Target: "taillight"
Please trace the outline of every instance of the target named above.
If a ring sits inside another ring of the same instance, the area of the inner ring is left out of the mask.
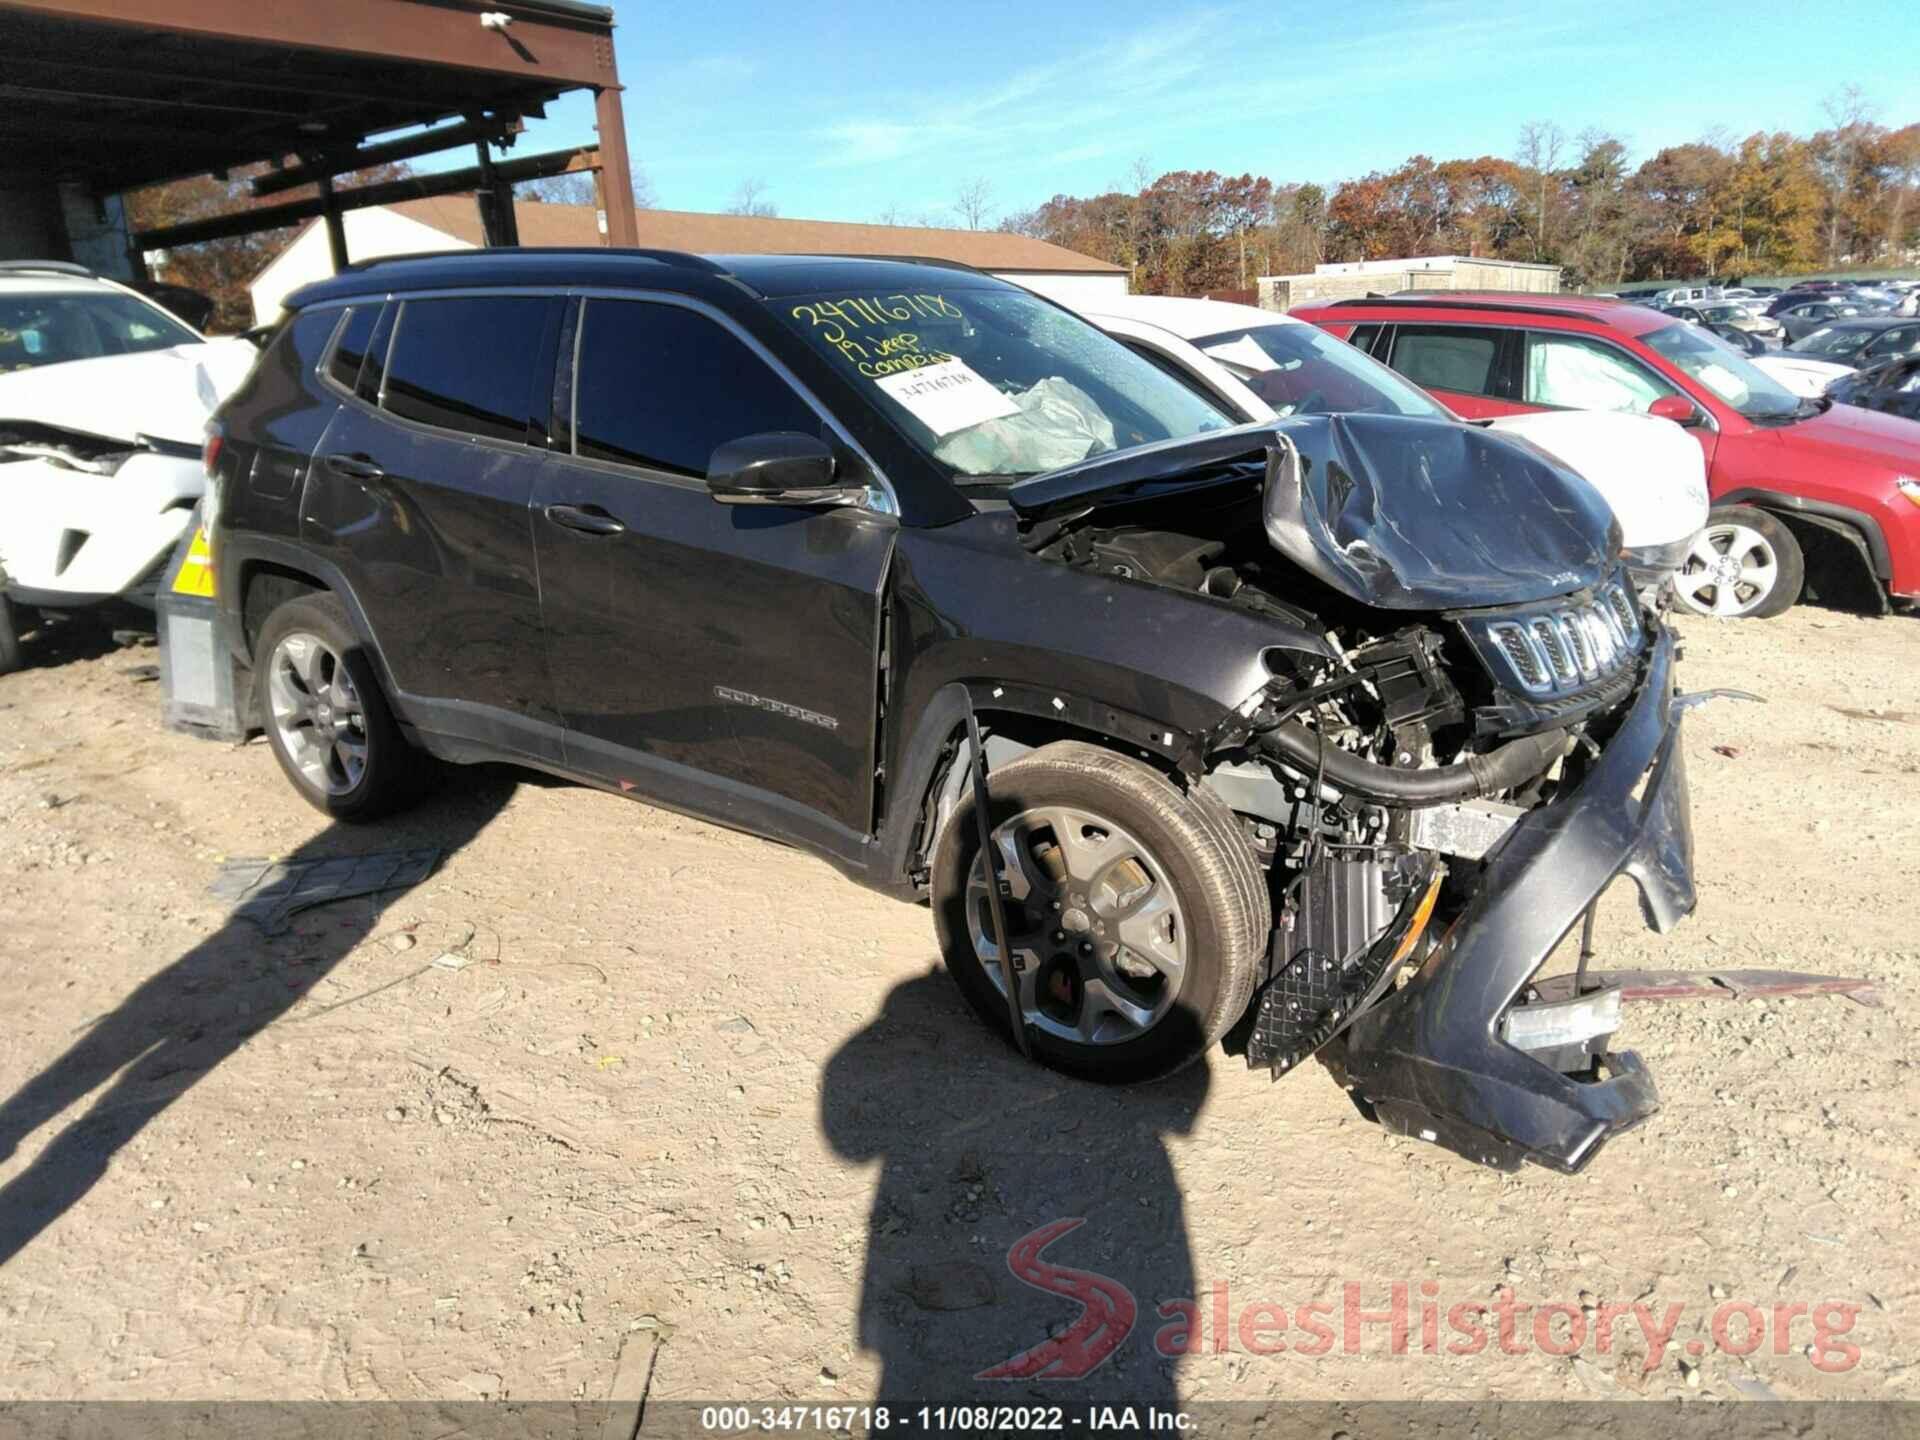
[[[224,446],[224,435],[217,425],[210,424],[206,433],[202,456],[205,479],[204,495],[201,505],[201,528],[206,534],[211,534],[217,521],[221,500],[221,484],[217,466]]]

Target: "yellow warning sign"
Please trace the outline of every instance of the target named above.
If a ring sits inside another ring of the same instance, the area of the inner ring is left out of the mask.
[[[189,549],[171,586],[173,593],[203,598],[213,598],[215,594],[215,579],[209,543],[204,527],[196,527]]]

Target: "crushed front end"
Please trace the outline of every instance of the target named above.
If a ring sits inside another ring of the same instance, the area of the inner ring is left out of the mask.
[[[1639,1123],[1659,1107],[1654,1082],[1633,1052],[1605,1048],[1619,1013],[1617,991],[1595,991],[1559,1008],[1527,1004],[1527,984],[1613,881],[1625,874],[1638,884],[1648,925],[1664,933],[1695,906],[1688,796],[1673,685],[1673,641],[1663,629],[1653,641],[1625,714],[1603,744],[1570,757],[1553,799],[1521,814],[1476,868],[1458,911],[1409,980],[1352,1021],[1330,1061],[1384,1125],[1503,1169],[1530,1161],[1568,1172],[1582,1168],[1606,1139]]]
[[[1529,1161],[1571,1172],[1659,1105],[1651,1078],[1632,1054],[1609,1048],[1620,1015],[1618,991],[1585,990],[1547,1006],[1528,984],[1618,876],[1638,883],[1649,923],[1662,932],[1692,910],[1691,843],[1670,634],[1635,592],[1604,505],[1579,480],[1528,450],[1469,427],[1382,417],[1318,417],[1277,428],[1249,487],[1224,463],[1178,492],[1141,484],[1088,497],[1050,530],[1034,525],[1034,548],[1054,559],[1272,615],[1325,638],[1319,650],[1276,648],[1265,657],[1271,680],[1195,746],[1182,768],[1234,810],[1269,879],[1276,925],[1252,1003],[1229,1043],[1276,1077],[1317,1056],[1383,1125],[1504,1169]]]

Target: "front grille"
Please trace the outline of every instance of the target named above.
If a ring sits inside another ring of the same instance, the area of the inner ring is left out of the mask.
[[[1498,636],[1503,652],[1526,684],[1538,684],[1545,675],[1535,653],[1514,630],[1506,630]]]
[[[1495,665],[1497,682],[1530,697],[1562,697],[1606,683],[1633,666],[1643,638],[1637,603],[1623,581],[1615,579],[1590,592],[1549,606],[1525,607],[1468,620],[1469,631],[1478,630],[1487,642],[1479,647]]]
[[[1613,585],[1606,588],[1606,596],[1617,619],[1626,633],[1637,633],[1638,625],[1638,616],[1634,601],[1623,586]]]
[[[1558,625],[1550,618],[1542,617],[1533,621],[1528,628],[1540,652],[1547,659],[1551,676],[1563,681],[1574,679],[1575,671],[1564,645]],[[1544,690],[1554,688],[1550,683],[1539,688]]]

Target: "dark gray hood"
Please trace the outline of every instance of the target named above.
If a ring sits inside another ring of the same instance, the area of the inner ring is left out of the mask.
[[[1312,416],[1278,425],[1268,461],[1263,511],[1266,534],[1276,549],[1333,587],[1369,605],[1390,609],[1447,609],[1532,602],[1596,584],[1618,565],[1619,533],[1607,501],[1580,476],[1531,444],[1448,420],[1376,415]]]
[[[1611,510],[1601,495],[1576,473],[1525,441],[1449,420],[1363,414],[1301,417],[1116,452],[1015,485],[1008,498],[1027,525],[1056,530],[1106,507],[1214,485],[1252,482],[1264,470],[1264,525],[1271,545],[1317,578],[1364,604],[1387,609],[1454,609],[1532,602],[1596,584],[1618,564],[1619,540]]]

